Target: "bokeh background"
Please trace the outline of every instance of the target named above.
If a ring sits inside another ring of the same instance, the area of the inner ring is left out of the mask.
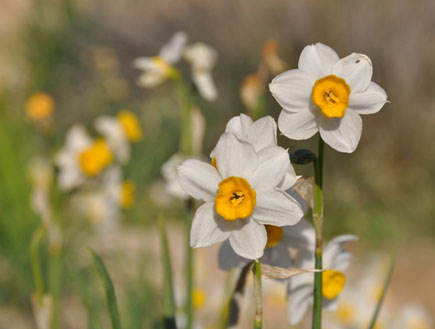
[[[356,51],[367,54],[374,64],[373,80],[386,90],[390,101],[378,114],[364,117],[364,129],[360,144],[355,153],[348,156],[327,148],[325,162],[326,238],[345,233],[357,234],[361,240],[351,248],[355,253],[352,265],[355,273],[366,270],[365,256],[375,253],[387,256],[396,253],[397,263],[388,298],[392,305],[411,300],[419,300],[431,313],[435,315],[435,220],[435,150],[433,146],[435,119],[435,2],[429,0],[305,1],[197,0],[175,1],[105,0],[1,0],[0,27],[0,328],[35,328],[29,297],[33,290],[29,256],[29,241],[40,220],[32,211],[29,204],[31,186],[26,172],[29,161],[34,155],[61,148],[67,128],[79,121],[92,130],[92,122],[100,114],[114,114],[126,107],[138,113],[144,134],[142,141],[134,146],[133,157],[126,169],[127,175],[137,186],[136,206],[124,214],[119,231],[101,236],[78,224],[66,238],[62,291],[62,328],[97,328],[99,319],[106,319],[104,298],[85,247],[92,246],[101,253],[114,277],[126,328],[145,328],[158,327],[156,315],[161,307],[155,301],[161,297],[160,272],[155,266],[158,261],[159,246],[156,223],[157,214],[164,213],[169,222],[175,272],[183,272],[183,253],[176,247],[184,244],[182,230],[183,203],[159,192],[160,167],[179,147],[179,130],[177,102],[168,83],[150,91],[136,85],[139,72],[131,64],[136,57],[155,54],[175,31],[186,31],[190,40],[206,42],[217,50],[219,57],[213,74],[219,94],[215,102],[197,101],[207,121],[203,154],[208,155],[231,117],[245,111],[239,92],[244,77],[258,69],[263,42],[272,38],[279,44],[279,56],[291,67],[296,67],[299,54],[305,45],[317,42],[325,43],[335,49],[341,57]],[[25,117],[25,104],[30,95],[41,90],[50,93],[55,99],[54,132],[48,145]],[[224,273],[216,268],[215,248],[197,253],[209,262],[205,276],[224,280]],[[315,150],[315,141],[294,142],[282,138],[280,144],[293,150],[303,147]],[[266,101],[267,113],[277,119],[280,107],[267,92]],[[311,167],[296,166],[296,172],[311,176]],[[208,300],[212,300],[220,292],[208,292]],[[188,77],[190,69],[183,63],[181,69]],[[66,213],[64,223],[75,220]],[[277,319],[285,320],[285,315],[278,315]]]

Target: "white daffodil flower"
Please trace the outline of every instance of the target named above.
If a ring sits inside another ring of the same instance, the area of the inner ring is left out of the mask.
[[[88,219],[91,223],[95,224],[98,229],[103,232],[115,229],[118,225],[121,214],[121,208],[130,205],[131,201],[131,197],[125,187],[125,182],[123,182],[122,173],[121,169],[117,166],[113,166],[104,173],[101,183],[97,188],[90,189],[82,191],[75,197],[74,201],[81,214]]]
[[[381,87],[372,81],[372,63],[366,55],[355,53],[341,59],[333,49],[320,43],[304,47],[299,59],[298,68],[284,72],[273,79],[269,87],[273,96],[283,108],[278,121],[279,130],[290,139],[301,140],[310,138],[318,131],[325,142],[337,151],[351,153],[357,148],[362,132],[362,120],[360,115],[377,113],[387,101],[387,95]]]
[[[167,79],[177,75],[177,70],[172,66],[181,59],[187,40],[187,33],[180,31],[175,33],[167,44],[162,47],[158,55],[153,57],[141,57],[134,60],[133,65],[137,68],[143,71],[143,72],[138,79],[138,84],[143,87],[150,88],[158,86]]]
[[[337,307],[338,297],[345,284],[346,279],[343,273],[350,263],[351,253],[343,248],[347,242],[358,240],[355,235],[342,235],[335,238],[326,244],[323,251],[323,268],[329,269],[321,273],[323,276],[323,285],[322,289],[323,301],[323,309],[329,311],[333,310]],[[308,309],[313,303],[314,275],[300,275],[288,278],[288,318],[290,325],[294,325],[300,322]],[[314,229],[310,224],[311,228],[304,226],[304,236],[294,260],[294,266],[297,268],[314,268],[315,264],[314,256],[315,242],[315,234]]]
[[[186,160],[178,169],[178,176],[180,184],[186,193],[195,198],[206,202],[199,207],[193,219],[190,242],[192,247],[205,247],[229,239],[231,246],[238,255],[248,259],[257,259],[262,256],[267,242],[267,235],[264,225],[283,226],[296,224],[303,217],[303,212],[298,202],[278,187],[282,180],[289,165],[288,153],[282,148],[277,146],[266,147],[257,153],[252,145],[239,139],[232,133],[224,133],[218,141],[214,154],[216,166],[194,159]]]
[[[290,268],[292,262],[289,250],[291,247],[295,248],[303,246],[306,248],[311,243],[311,233],[312,227],[304,218],[296,224],[292,226],[287,226],[279,227],[268,225],[265,226],[267,235],[267,243],[261,261],[264,264],[284,268]],[[225,240],[220,249],[218,255],[218,261],[219,267],[223,270],[228,271],[238,267],[242,267],[251,262],[251,260],[241,257],[234,252],[229,242]]]
[[[196,43],[187,47],[184,54],[184,58],[191,64],[192,78],[201,96],[205,99],[211,101],[216,100],[218,95],[211,73],[212,70],[217,60],[217,53],[215,49],[203,43]]]
[[[130,158],[130,143],[137,142],[142,138],[142,131],[137,116],[132,112],[127,110],[123,110],[116,117],[104,116],[98,117],[95,122],[95,127],[97,131],[105,137],[108,142],[110,147],[114,152],[120,163],[124,164],[128,162]]]
[[[229,120],[226,127],[226,132],[234,133],[240,140],[245,141],[251,144],[257,153],[267,147],[273,146],[277,146],[277,129],[275,121],[271,116],[266,116],[255,121],[255,122],[247,115],[241,114]],[[278,186],[284,190],[288,190],[295,184],[298,178],[291,163],[289,161],[283,181]],[[211,153],[211,158],[214,158],[215,149]]]
[[[76,124],[70,128],[66,135],[65,145],[58,153],[55,158],[55,162],[59,169],[58,183],[62,190],[69,190],[77,187],[81,184],[88,178],[94,178],[104,171],[108,165],[112,162],[113,158],[112,152],[105,141],[101,139],[92,140],[82,125]]]

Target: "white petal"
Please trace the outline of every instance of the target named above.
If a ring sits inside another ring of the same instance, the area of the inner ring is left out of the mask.
[[[257,193],[256,204],[253,215],[254,220],[262,224],[269,224],[275,226],[281,226],[294,225],[303,218],[303,211],[299,203],[286,193],[284,191],[277,189],[271,189],[266,191],[261,191]]]
[[[143,73],[139,76],[137,80],[137,84],[141,87],[148,88],[152,88],[157,86],[163,83],[166,79],[165,75],[160,70],[158,71],[147,71]]]
[[[310,45],[305,47],[302,52],[300,56],[298,64],[298,68],[311,75],[316,80],[330,74],[333,66],[338,60],[339,62],[339,57],[335,51],[331,48],[321,43],[317,43],[314,45]]]
[[[247,138],[249,129],[253,123],[253,120],[247,115],[242,113],[238,116],[236,116],[230,119],[227,123],[225,132],[231,132],[235,134],[238,138],[242,140],[246,140]]]
[[[275,187],[280,183],[281,183],[285,175],[287,169],[290,164],[289,156],[288,152],[281,147],[277,146],[271,146],[262,149],[261,151],[257,153],[258,161],[258,165],[253,175],[249,180],[250,183],[255,190],[264,188],[269,189]]]
[[[291,259],[289,251],[286,245],[280,242],[279,244],[274,247],[270,247],[266,249],[265,248],[264,254],[261,260],[262,263],[267,265],[280,267],[283,268],[289,268],[291,265]]]
[[[284,235],[289,245],[295,248],[299,249],[303,249],[310,250],[314,253],[315,243],[315,231],[313,225],[305,219],[303,219],[293,226],[287,226],[283,227]]]
[[[250,219],[239,220],[242,221],[249,221],[243,226],[238,230],[234,230],[229,238],[230,243],[234,251],[240,256],[249,259],[259,259],[263,254],[264,250],[267,240],[267,236],[266,231],[264,225],[258,224],[254,220]]]
[[[311,94],[315,79],[307,73],[298,69],[294,69],[282,73],[275,77],[270,84],[269,88],[273,96],[282,107],[289,111],[298,111],[298,109],[307,107],[311,99]]]
[[[277,145],[277,129],[275,121],[271,116],[266,116],[259,119],[254,122],[248,130],[247,141],[252,144],[256,152],[260,151],[264,148]]]
[[[218,256],[218,260],[219,268],[223,270],[227,271],[231,270],[235,268],[241,267],[247,264],[250,260],[242,257],[235,253],[228,240],[224,241],[219,250]]]
[[[350,87],[352,93],[358,93],[366,90],[370,83],[372,76],[372,64],[370,59],[365,55],[357,53],[352,53],[352,54],[339,60],[334,66],[331,73],[344,79]]]
[[[358,240],[358,237],[354,235],[340,235],[327,243],[324,249],[324,267],[329,267],[336,270],[343,271],[348,267],[350,260],[351,253],[344,248],[345,244],[349,242]]]
[[[129,160],[130,156],[130,145],[123,128],[122,127],[117,119],[107,116],[104,116],[96,118],[95,125],[96,130],[106,138],[111,148],[115,153],[119,161],[123,164]]]
[[[314,135],[318,130],[316,122],[316,115],[308,107],[298,112],[281,111],[278,120],[278,126],[282,134],[291,139],[299,140],[303,140],[308,139]]]
[[[133,62],[133,66],[138,69],[146,71],[154,69],[155,65],[155,64],[152,57],[138,57],[140,58],[136,58]]]
[[[252,145],[246,142],[239,140],[234,134],[229,132],[230,133],[224,133],[220,138],[215,149],[216,162],[218,170],[222,177],[225,178],[232,176],[247,178],[251,177],[257,166],[257,156]]]
[[[317,120],[321,137],[327,144],[339,152],[352,153],[356,148],[359,142],[362,132],[362,119],[356,112],[348,108],[343,118],[339,119],[335,118],[329,119],[323,116],[319,116]]]
[[[296,182],[298,178],[298,177],[295,172],[294,168],[290,163],[285,174],[284,178],[278,186],[281,189],[285,191],[286,191],[292,187],[293,187]]]
[[[159,53],[160,57],[169,63],[173,64],[179,61],[183,53],[185,46],[187,42],[187,33],[180,31],[173,35],[167,44],[162,47]]]
[[[86,148],[92,144],[92,140],[89,136],[84,126],[80,124],[74,124],[68,131],[66,135],[65,142],[65,146],[72,152],[78,152]]]
[[[178,167],[178,179],[181,186],[185,192],[194,198],[206,201],[210,201],[214,200],[218,189],[218,185],[221,179],[215,168],[209,164],[195,159],[190,159],[185,161],[184,161],[182,165]]]
[[[322,311],[332,312],[336,310],[338,306],[338,302],[339,298],[337,297],[333,299],[331,299],[323,298]]]
[[[225,220],[217,215],[214,210],[214,202],[207,202],[199,207],[196,212],[192,224],[190,238],[190,245],[195,248],[198,247],[206,247],[225,240],[231,235],[231,231],[228,227],[228,223],[225,223]]]
[[[218,95],[217,92],[212,76],[209,72],[204,72],[200,71],[194,73],[192,78],[200,94],[204,99],[208,101],[212,101],[216,100]]]
[[[313,287],[307,285],[302,287],[290,293],[288,297],[288,321],[290,325],[295,325],[300,322],[303,318],[308,309],[308,307],[312,304],[313,300]],[[309,274],[301,274],[301,276],[306,275],[311,275]]]
[[[371,81],[368,87],[364,92],[358,93],[351,93],[349,100],[349,108],[353,110],[357,111],[358,114],[372,114],[378,112],[383,106],[387,101],[387,95],[383,88]]]

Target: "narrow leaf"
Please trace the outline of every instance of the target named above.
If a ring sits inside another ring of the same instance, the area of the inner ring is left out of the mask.
[[[175,302],[173,285],[173,281],[171,261],[169,246],[167,235],[165,222],[164,218],[161,214],[158,219],[160,236],[161,244],[161,254],[164,274],[163,287],[163,324],[165,329],[176,329],[175,314]]]
[[[108,308],[111,318],[112,325],[112,329],[121,329],[121,325],[119,313],[117,303],[116,297],[112,281],[102,260],[91,248],[90,250],[94,263],[94,265],[102,282],[105,293]]]
[[[393,274],[395,263],[395,256],[392,256],[390,265],[384,284],[382,292],[373,315],[369,326],[368,329],[371,329],[375,328],[376,322],[380,312],[386,293]]]

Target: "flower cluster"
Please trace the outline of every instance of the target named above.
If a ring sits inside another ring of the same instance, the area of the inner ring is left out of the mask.
[[[267,116],[254,121],[249,116],[242,114],[231,119],[210,156],[209,162],[193,159],[185,160],[178,168],[178,179],[181,187],[187,195],[204,202],[197,210],[192,223],[190,242],[192,247],[203,247],[223,242],[219,252],[219,266],[225,270],[244,266],[255,260],[274,267],[287,269],[292,268],[309,269],[315,266],[315,253],[317,246],[315,229],[310,222],[302,218],[308,206],[314,207],[310,201],[305,202],[297,192],[295,186],[299,178],[290,162],[288,151],[277,145],[277,126],[273,118]],[[387,101],[386,92],[372,80],[372,63],[366,55],[354,53],[341,59],[331,48],[319,43],[304,48],[299,60],[299,68],[279,74],[270,84],[270,92],[283,108],[279,117],[278,126],[284,136],[293,139],[308,139],[318,132],[323,140],[337,151],[351,153],[357,148],[362,132],[362,120],[359,114],[370,114],[379,111]],[[323,252],[323,266],[327,269],[320,274],[323,282],[321,294],[325,311],[337,309],[338,299],[346,281],[345,271],[350,261],[350,253],[343,247],[349,242],[358,239],[353,235],[341,235],[326,243]],[[288,277],[288,307],[289,323],[293,325],[300,322],[313,300],[314,280],[312,274]],[[265,50],[267,62],[273,63],[282,68],[283,64],[276,55],[276,48]]]

